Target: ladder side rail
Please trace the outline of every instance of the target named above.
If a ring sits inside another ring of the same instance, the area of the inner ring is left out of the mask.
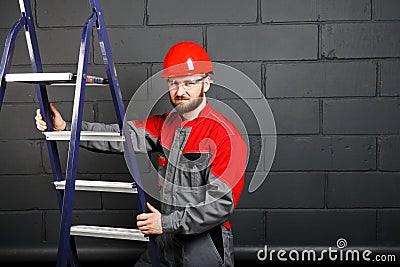
[[[118,122],[120,129],[125,136],[125,144],[124,148],[133,148],[131,140],[129,136],[129,132],[127,129],[123,129],[126,123],[124,123],[125,115],[125,110],[115,68],[112,55],[111,47],[108,36],[101,6],[99,0],[91,0],[92,7],[95,11],[97,15],[97,23],[96,28],[98,33],[98,37],[105,66],[110,88],[115,110],[116,112]],[[147,212],[146,202],[142,188],[142,185],[138,169],[135,155],[133,149],[132,151],[125,151],[134,153],[127,153],[131,156],[132,166],[131,166],[134,171],[134,178],[138,188],[138,193],[140,200],[139,206],[141,212]]]
[[[32,12],[29,0],[20,0],[21,15],[26,19],[25,34],[29,53],[32,67],[32,72],[37,73],[43,72],[38,43],[34,24]],[[43,117],[47,125],[49,131],[53,131],[53,124],[46,87],[47,86],[35,84],[35,87],[37,94],[40,109]],[[54,180],[59,181],[63,179],[57,146],[55,142],[51,141],[47,141],[47,145],[48,149],[51,166],[53,172]]]
[[[61,219],[59,244],[58,248],[57,267],[67,267],[67,257],[69,252],[70,230],[72,222],[72,213],[74,202],[74,192],[78,161],[81,128],[86,80],[88,61],[90,46],[91,30],[96,20],[94,13],[87,19],[83,28],[80,47],[74,101],[71,128],[71,137],[69,146],[66,175],[66,181]]]
[[[31,0],[19,0],[19,4],[22,17],[25,19],[25,35],[32,68],[32,72],[37,73],[43,72],[42,64],[39,49],[30,1]],[[35,87],[41,112],[49,131],[53,130],[53,125],[46,87],[47,86],[35,84]],[[53,179],[60,182],[63,178],[57,145],[56,141],[46,141],[48,153],[53,175]],[[76,249],[75,240],[71,239],[69,243],[70,248],[69,252],[69,256],[71,267],[79,266]],[[61,212],[63,193],[57,191],[56,194],[59,207]]]
[[[35,28],[30,2],[29,0],[19,0],[20,7],[21,11],[21,15],[26,19],[25,31],[25,35],[29,54],[33,73],[42,73],[43,71],[39,48]],[[49,131],[53,131],[53,123],[51,119],[51,115],[46,88],[45,86],[36,84],[35,86],[37,93],[40,109],[43,117],[47,125]]]
[[[114,63],[112,55],[111,47],[109,41],[108,34],[106,29],[106,25],[104,20],[102,8],[100,2],[97,0],[90,0],[90,4],[92,8],[96,14],[97,18],[96,29],[98,34],[98,38],[101,50],[103,61],[105,65],[106,72],[109,83],[110,89],[112,93],[112,98],[114,106],[116,110],[117,116],[117,120],[121,131],[122,130],[123,120],[123,115],[121,118],[120,114],[124,115],[124,107],[121,94]]]
[[[143,189],[142,189],[139,170],[138,170],[136,158],[131,138],[130,138],[126,123],[124,123],[123,126],[124,127],[123,132],[125,136],[124,148],[125,152],[125,158],[128,165],[130,171],[133,171],[133,176],[136,182],[137,186],[137,191],[139,203],[141,208],[142,208],[141,212],[149,212],[146,205],[146,201]],[[151,234],[149,237],[149,242],[148,246],[150,251],[150,253],[152,260],[152,266],[157,267],[161,266],[160,261],[159,255],[157,247],[155,240],[156,236]]]
[[[131,139],[130,139],[128,130],[124,128],[125,110],[119,85],[116,71],[108,36],[101,6],[100,1],[96,0],[90,0],[91,6],[97,16],[97,21],[96,28],[100,45],[103,61],[105,65],[107,77],[109,81],[109,84],[114,106],[116,113],[119,126],[122,133],[125,137],[124,149],[129,149],[133,148]],[[140,175],[135,155],[133,150],[129,153],[130,157],[130,164],[134,173],[133,177],[137,185],[139,200],[139,208],[141,212],[147,212],[146,200],[142,189]]]
[[[97,17],[97,22],[96,27],[102,55],[105,66],[115,110],[117,115],[118,123],[122,132],[125,137],[124,147],[125,155],[128,155],[127,164],[133,172],[132,176],[136,183],[137,189],[140,212],[148,212],[145,195],[143,189],[139,170],[134,150],[127,126],[125,114],[125,109],[123,104],[122,97],[117,77],[115,66],[112,55],[111,47],[101,6],[100,0],[90,0],[90,4],[92,8],[96,13]],[[160,266],[159,258],[157,248],[155,241],[155,236],[150,236],[149,247],[151,253],[153,266]]]
[[[0,77],[1,81],[0,90],[0,112],[2,105],[3,101],[6,87],[7,84],[5,80],[5,75],[8,74],[11,67],[12,60],[14,52],[16,38],[19,32],[26,23],[25,17],[21,17],[12,27],[9,32],[6,39],[5,46],[2,56],[0,68]]]

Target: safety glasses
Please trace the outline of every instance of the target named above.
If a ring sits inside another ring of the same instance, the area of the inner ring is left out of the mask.
[[[197,84],[201,82],[206,78],[209,76],[207,75],[204,76],[198,79],[188,80],[182,81],[180,82],[176,80],[170,79],[167,80],[167,85],[168,83],[169,90],[175,90],[179,88],[181,85],[185,90],[189,90],[194,88]]]

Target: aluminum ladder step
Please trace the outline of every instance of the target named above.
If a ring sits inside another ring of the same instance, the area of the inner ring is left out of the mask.
[[[83,141],[117,141],[121,142],[125,141],[125,137],[120,135],[120,133],[116,132],[106,132],[86,131],[81,131],[80,136],[80,140]],[[43,132],[44,136],[45,135],[47,140],[64,141],[69,141],[71,136],[71,131],[50,131],[48,132]]]
[[[137,189],[135,183],[129,182],[120,182],[102,181],[80,180],[75,180],[75,190],[86,191],[110,192],[121,193],[130,193],[137,194]],[[53,183],[56,189],[60,190],[64,190],[66,182],[64,179],[63,181],[54,181]]]
[[[83,225],[70,226],[70,235],[80,236],[95,237],[102,238],[121,239],[128,240],[145,241],[149,241],[149,238],[145,236],[137,229],[118,228],[110,227],[93,226]]]
[[[66,72],[62,73],[23,73],[5,74],[5,82],[17,82],[37,84],[52,85],[75,85],[77,76],[70,72]],[[100,77],[87,75],[86,78],[86,85],[103,85],[103,86],[108,84],[108,80]]]

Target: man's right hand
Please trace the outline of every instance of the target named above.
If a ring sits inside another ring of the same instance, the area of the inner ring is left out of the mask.
[[[54,128],[54,131],[60,131],[65,130],[66,126],[66,123],[59,112],[51,102],[50,104],[50,108],[52,115],[53,124]],[[44,121],[39,109],[37,109],[36,112],[35,121],[36,119],[36,125],[37,129],[41,131],[45,131],[47,129],[46,122]]]

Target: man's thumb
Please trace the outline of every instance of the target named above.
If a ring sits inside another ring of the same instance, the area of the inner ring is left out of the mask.
[[[55,116],[60,114],[56,108],[51,102],[50,104],[50,108],[53,115]]]
[[[147,202],[147,206],[150,212],[155,213],[153,212],[158,212],[158,210],[152,206],[149,202]]]

